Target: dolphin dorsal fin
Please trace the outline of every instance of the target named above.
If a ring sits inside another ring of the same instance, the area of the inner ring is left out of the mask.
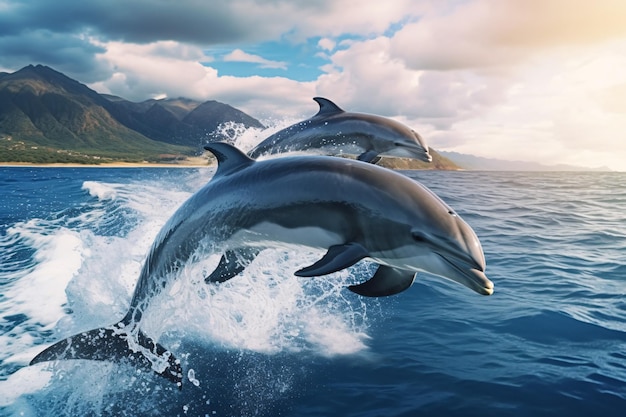
[[[313,99],[319,104],[320,108],[318,112],[314,117],[327,116],[339,113],[343,113],[345,111],[330,100],[322,97],[314,97]]]
[[[214,154],[218,161],[218,167],[215,176],[220,176],[227,175],[231,173],[245,168],[255,162],[255,160],[251,158],[234,146],[224,142],[213,142],[204,146],[204,148]]]

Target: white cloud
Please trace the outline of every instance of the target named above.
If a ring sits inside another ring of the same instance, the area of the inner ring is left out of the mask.
[[[311,112],[313,102],[311,98],[315,96],[315,82],[300,82],[281,77],[273,77],[269,78],[256,76],[243,78],[228,76],[219,77],[210,88],[210,96],[230,104],[245,111],[256,118],[299,118],[308,117],[317,111]]]
[[[235,49],[230,53],[224,56],[222,60],[229,62],[245,62],[259,64],[261,68],[270,68],[287,70],[287,63],[282,61],[275,61],[269,60],[257,55],[247,53],[240,49]]]
[[[355,0],[328,3],[308,14],[304,13],[309,4],[235,2],[231,11],[246,5],[262,9],[261,15],[278,25],[262,29],[254,36],[293,41],[311,36],[320,38],[314,53],[322,53],[330,62],[321,69],[325,73],[313,82],[299,82],[288,78],[291,68],[286,69],[284,77],[236,77],[220,75],[213,67],[202,65],[212,61],[196,44],[169,40],[139,44],[91,40],[99,64],[99,74],[113,74],[90,86],[101,92],[109,92],[135,101],[164,94],[170,97],[185,96],[199,100],[214,99],[228,103],[256,117],[303,118],[316,114],[317,106],[310,99],[316,95],[326,96],[347,110],[377,113],[402,120],[422,133],[432,147],[508,159],[522,159],[593,166],[609,164],[614,168],[626,169],[626,143],[621,132],[626,131],[626,79],[624,75],[626,42],[626,29],[617,24],[623,7],[609,0],[582,4],[564,10],[564,0],[554,0],[546,2],[513,0],[506,2],[479,0],[446,3],[414,1],[394,2],[387,8],[374,4],[359,8]],[[235,49],[227,58],[280,68],[287,64]],[[296,7],[299,19],[278,18]],[[349,40],[335,41],[349,34]]]
[[[300,2],[281,2],[283,7],[271,14],[266,11],[264,15],[272,25],[284,26],[287,21],[294,25],[292,29],[281,31],[287,38],[296,41],[319,36],[329,38],[336,38],[341,35],[350,34],[369,36],[375,36],[383,34],[392,24],[403,21],[409,17],[417,17],[431,8],[433,4],[437,4],[437,0],[397,0],[384,2],[380,1],[344,0],[331,0],[322,2],[316,1],[304,0]],[[285,8],[288,3],[290,8]],[[285,16],[290,16],[286,20]]]
[[[186,96],[190,98],[202,98],[206,97],[202,91],[197,90],[197,86],[216,78],[217,74],[215,70],[199,63],[207,58],[199,48],[171,41],[141,45],[116,42],[103,43],[99,44],[106,50],[97,56],[102,65],[110,68],[112,75],[107,79],[90,85],[99,92],[108,92],[135,101],[140,101],[152,96],[164,94],[171,97]]]
[[[337,43],[333,40],[328,38],[323,38],[318,41],[318,47],[326,51],[331,51],[335,48],[336,44]]]
[[[502,80],[498,77],[488,78],[484,75],[467,71],[420,71],[409,68],[403,60],[393,57],[390,53],[392,40],[386,37],[380,37],[375,39],[354,43],[346,49],[337,52],[331,56],[331,64],[325,67],[326,74],[318,79],[318,94],[332,96],[337,100],[360,110],[390,116],[401,116],[444,129],[451,126],[455,122],[480,113],[484,107],[493,105],[502,94]]]
[[[474,0],[460,3],[451,9],[443,7],[432,9],[417,21],[406,25],[395,35],[392,50],[392,55],[402,58],[411,68],[440,70],[493,67],[506,67],[519,62],[545,49],[566,45],[595,43],[626,35],[626,3],[620,0],[600,0],[592,2],[584,0]]]
[[[536,160],[547,163],[563,163],[586,166],[597,166],[608,165],[615,169],[626,170],[626,144],[622,132],[626,131],[626,107],[620,111],[619,87],[626,83],[626,75],[620,69],[626,65],[626,56],[612,51],[625,50],[626,41],[592,46],[561,48],[540,54],[528,62],[515,68],[514,75],[510,77],[502,97],[480,114],[458,121],[446,133],[442,146],[447,149],[493,157],[522,160]],[[612,105],[618,105],[607,112],[605,107],[607,98]]]
[[[282,77],[274,77],[270,78],[257,76],[249,77],[220,76],[214,68],[200,64],[206,58],[200,49],[173,42],[158,42],[153,44],[141,45],[116,42],[101,44],[106,51],[98,56],[103,66],[111,67],[112,75],[107,79],[89,85],[98,92],[114,94],[133,101],[142,101],[150,97],[160,96],[175,97],[182,96],[198,100],[215,99],[229,104],[244,111],[257,118],[275,117],[280,114],[289,117],[298,117],[310,112],[311,98],[315,95],[313,83],[300,82]],[[192,55],[197,59],[186,59]]]

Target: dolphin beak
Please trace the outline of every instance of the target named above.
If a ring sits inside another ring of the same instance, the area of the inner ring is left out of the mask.
[[[422,152],[420,156],[425,162],[432,162],[432,157],[429,152],[429,148],[422,136],[417,133],[416,131],[412,130],[413,135],[414,135],[417,142],[422,149],[421,152]]]
[[[397,142],[395,145],[405,149],[412,154],[417,158],[425,162],[432,162],[432,156],[430,155],[427,147],[412,143],[405,143]]]
[[[471,285],[469,288],[482,295],[492,295],[494,290],[494,286],[493,282],[489,280],[486,276],[484,272],[474,269],[468,270],[468,275],[471,275],[470,280]]]
[[[450,257],[438,253],[447,268],[446,269],[445,273],[440,274],[443,276],[459,283],[482,295],[491,295],[494,290],[494,285],[487,277],[484,272],[484,265],[474,265],[479,268],[472,267],[465,261],[456,256]]]
[[[430,243],[433,250],[441,259],[439,275],[457,282],[465,286],[482,295],[492,295],[494,286],[484,273],[486,266],[483,252],[473,231],[461,223],[461,228],[464,239],[459,242],[455,242],[442,239],[431,239]]]
[[[462,220],[458,220],[461,237],[454,240],[434,235],[418,230],[412,230],[414,239],[424,242],[429,246],[432,252],[436,256],[433,262],[429,264],[425,271],[459,283],[482,295],[492,295],[494,286],[484,273],[486,266],[483,251],[475,234]]]

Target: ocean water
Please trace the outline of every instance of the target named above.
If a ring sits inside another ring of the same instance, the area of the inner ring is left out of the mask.
[[[324,278],[296,278],[292,272],[318,259],[322,253],[266,250],[242,275],[218,287],[206,285],[202,278],[219,260],[213,255],[183,267],[175,284],[156,300],[144,327],[180,358],[186,373],[181,392],[166,380],[123,363],[68,361],[27,366],[30,360],[48,345],[72,334],[117,322],[125,313],[145,255],[158,230],[179,205],[212,176],[211,168],[0,168],[0,416],[334,416],[623,416],[626,409],[626,173],[404,172],[434,190],[472,226],[481,240],[487,261],[487,274],[496,286],[493,296],[483,297],[455,283],[421,273],[412,288],[392,298],[364,299],[344,289],[347,284],[364,281],[373,271],[367,262]]]

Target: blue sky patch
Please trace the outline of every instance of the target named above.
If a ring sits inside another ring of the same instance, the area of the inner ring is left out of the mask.
[[[316,80],[323,72],[320,68],[330,62],[328,56],[338,49],[344,49],[339,45],[343,40],[355,38],[346,36],[334,40],[335,46],[333,50],[327,50],[319,46],[320,37],[310,38],[304,43],[296,43],[285,41],[275,41],[256,44],[243,44],[226,47],[208,49],[204,52],[214,60],[205,64],[217,69],[220,76],[227,75],[241,77],[257,76],[270,77],[287,77],[301,82],[312,81]],[[245,54],[237,53],[237,56],[248,55],[250,59],[235,59],[233,51],[241,51]],[[251,59],[258,56],[258,60]]]

